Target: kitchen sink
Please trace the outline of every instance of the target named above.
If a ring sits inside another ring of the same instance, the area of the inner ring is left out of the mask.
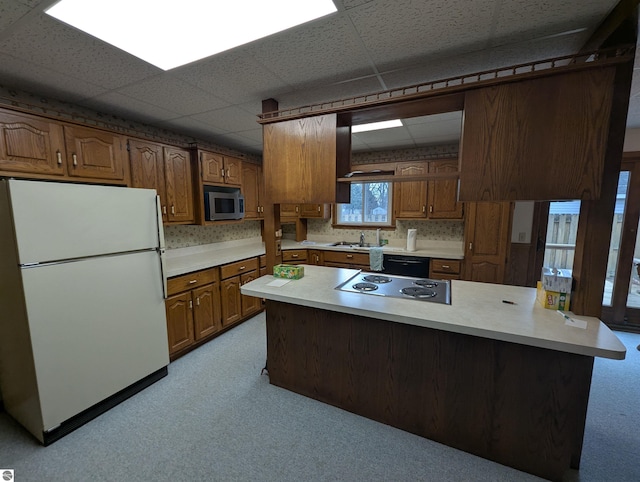
[[[353,248],[364,248],[362,247],[369,248],[375,246],[375,244],[369,243],[363,243],[362,245],[357,241],[352,242],[344,241],[340,241],[338,242],[332,243],[328,246],[341,246]]]

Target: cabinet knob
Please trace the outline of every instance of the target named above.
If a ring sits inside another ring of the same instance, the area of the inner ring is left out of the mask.
[[[59,150],[55,152],[57,153],[56,154],[58,166],[62,164],[62,155],[60,151]]]
[[[72,155],[72,160],[73,166],[77,166],[78,165],[77,160],[77,156],[74,152]]]

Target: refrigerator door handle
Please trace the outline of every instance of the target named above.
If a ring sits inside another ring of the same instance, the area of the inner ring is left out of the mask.
[[[161,274],[162,278],[163,296],[164,300],[168,298],[167,280],[165,264],[165,242],[163,229],[162,210],[160,198],[157,194],[156,196],[156,215],[157,223],[158,245],[158,249],[160,264]]]

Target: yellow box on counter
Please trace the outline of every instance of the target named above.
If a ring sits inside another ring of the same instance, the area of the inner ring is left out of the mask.
[[[304,266],[280,264],[273,267],[273,275],[276,277],[291,279],[301,279],[304,275]]]
[[[571,293],[567,293],[545,290],[542,285],[542,281],[537,281],[537,300],[544,308],[565,311],[569,311]]]

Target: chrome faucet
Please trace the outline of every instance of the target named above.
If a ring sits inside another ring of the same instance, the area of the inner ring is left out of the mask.
[[[361,231],[360,235],[360,239],[359,246],[362,247],[364,246],[364,242],[365,236],[364,231]]]

